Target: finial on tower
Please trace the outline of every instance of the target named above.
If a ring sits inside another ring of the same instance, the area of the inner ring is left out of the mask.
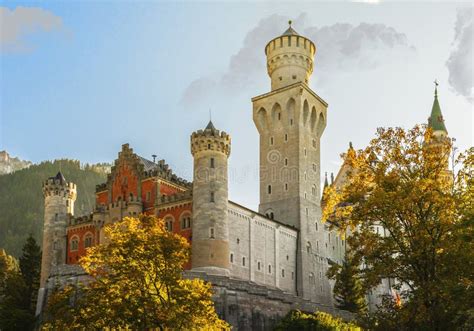
[[[437,88],[439,84],[436,78],[434,82],[435,86],[435,97],[437,97]]]
[[[351,141],[349,143],[349,149],[353,149],[353,145]]]
[[[292,22],[292,20],[289,20],[288,23],[291,28]]]

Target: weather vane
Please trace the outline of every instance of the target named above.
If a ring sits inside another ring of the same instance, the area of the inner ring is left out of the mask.
[[[288,23],[291,28],[292,20],[289,20]]]

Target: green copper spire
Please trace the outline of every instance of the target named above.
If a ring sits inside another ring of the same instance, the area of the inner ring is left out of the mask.
[[[441,111],[438,99],[438,95],[437,90],[438,83],[439,82],[435,81],[435,96],[434,100],[430,117],[428,119],[428,126],[434,130],[432,131],[442,131],[446,133],[447,135],[447,130],[445,126],[443,117]]]

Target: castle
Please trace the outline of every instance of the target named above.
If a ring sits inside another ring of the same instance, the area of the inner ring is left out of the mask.
[[[228,158],[231,152],[231,135],[217,129],[211,120],[204,129],[191,133],[190,147],[194,162],[193,181],[190,183],[174,174],[165,161],[148,160],[136,154],[127,144],[123,145],[106,183],[96,186],[96,207],[91,215],[80,217],[73,216],[76,187],[59,173],[44,183],[45,210],[42,264],[38,314],[44,305],[49,291],[58,280],[64,282],[79,281],[84,275],[76,264],[88,247],[104,242],[104,226],[127,216],[135,216],[142,213],[156,216],[164,220],[168,230],[182,235],[191,243],[192,257],[186,268],[186,277],[199,277],[211,282],[214,287],[217,313],[238,329],[266,329],[290,309],[323,310],[344,314],[334,310],[332,290],[333,283],[325,276],[330,263],[342,263],[346,246],[343,236],[321,221],[320,154],[320,140],[327,123],[327,103],[309,87],[316,47],[312,41],[300,35],[291,26],[281,35],[269,41],[265,48],[268,73],[271,80],[271,91],[253,98],[253,119],[260,136],[260,203],[258,211],[251,210],[228,199]],[[343,165],[333,185],[340,185],[347,170]],[[380,292],[391,291],[384,284]]]

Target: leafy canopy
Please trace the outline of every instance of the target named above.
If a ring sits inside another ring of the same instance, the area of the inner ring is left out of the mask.
[[[378,129],[376,136],[365,149],[357,151],[351,150],[345,155],[345,162],[349,165],[348,182],[341,188],[329,187],[326,192],[326,206],[322,218],[333,220],[343,231],[348,230],[352,232],[347,242],[362,268],[359,273],[366,289],[376,286],[384,277],[396,280],[395,288],[399,290],[402,298],[402,307],[389,302],[383,308],[389,308],[389,312],[383,316],[397,321],[392,327],[425,330],[451,329],[464,324],[473,301],[473,214],[474,195],[473,191],[474,147],[460,155],[452,164],[461,170],[447,168],[452,146],[450,140],[434,137],[430,129],[418,126],[408,131],[398,128]]]
[[[52,296],[48,304],[49,323],[45,327],[74,328],[124,328],[141,329],[157,328],[161,330],[170,329],[225,329],[229,326],[217,317],[212,300],[211,285],[199,279],[182,279],[183,265],[189,260],[189,245],[185,238],[167,231],[162,221],[150,216],[142,216],[138,218],[126,218],[121,221],[105,227],[107,242],[89,249],[87,255],[81,261],[82,266],[91,279],[89,283],[82,286],[73,307],[68,304],[78,290],[69,286]]]

